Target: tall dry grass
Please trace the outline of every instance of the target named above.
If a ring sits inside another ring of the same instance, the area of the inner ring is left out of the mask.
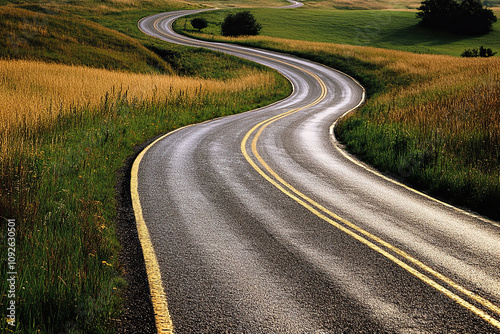
[[[82,0],[81,1],[61,2],[52,2],[44,3],[43,6],[46,7],[50,6],[69,11],[70,12],[82,12],[100,15],[123,12],[124,11],[132,11],[137,9],[152,8],[163,8],[171,10],[182,9],[187,7],[190,8],[195,8],[200,6],[193,1],[183,0],[108,0],[97,2]]]
[[[306,5],[312,8],[327,8],[350,9],[365,9],[369,10],[384,9],[414,9],[420,6],[420,1],[410,0],[394,1],[396,0],[379,0],[371,1],[363,0],[359,1],[349,0],[318,0],[314,1],[307,1]]]
[[[316,0],[312,1],[306,1],[305,5],[312,8],[319,8],[317,9],[326,8],[349,9],[384,10],[414,10],[420,7],[422,1],[416,0],[374,0],[370,1],[366,0]],[[493,2],[489,1],[488,6],[493,8],[493,10],[500,10],[500,4],[496,1]]]
[[[0,60],[0,98],[2,110],[0,117],[0,132],[20,123],[24,123],[30,126],[36,126],[43,122],[48,122],[66,112],[72,107],[77,108],[98,106],[106,95],[119,90],[127,93],[129,99],[133,99],[158,101],[177,97],[182,90],[188,99],[194,99],[197,94],[201,94],[205,92],[216,93],[240,91],[247,88],[251,88],[270,81],[271,75],[261,72],[249,72],[241,78],[223,81],[154,74],[149,75],[105,70],[78,66],[68,66],[32,61],[14,61]]]
[[[73,110],[85,108],[92,110],[102,104],[104,100],[115,94],[123,94],[127,100],[145,100],[154,102],[165,101],[172,101],[181,97],[188,102],[203,94],[232,93],[268,84],[274,80],[269,73],[250,71],[242,77],[223,81],[175,76],[170,75],[138,74],[76,66],[70,66],[31,61],[18,61],[0,60],[0,152],[2,156],[9,156],[13,148],[12,143],[12,130],[20,126],[27,130],[48,125],[54,120]]]

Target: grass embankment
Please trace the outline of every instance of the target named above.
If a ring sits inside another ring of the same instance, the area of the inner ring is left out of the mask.
[[[345,0],[304,0],[303,2],[307,8],[324,9],[332,8],[339,9],[346,9],[353,10],[351,9],[366,10],[415,10],[421,5],[421,1],[417,0]],[[495,9],[500,9],[500,0],[487,0],[482,2],[489,7]]]
[[[276,74],[244,61],[199,50],[183,53],[183,49],[132,37],[141,33],[136,29],[129,37],[74,14],[98,15],[104,10],[110,13],[107,22],[115,25],[121,14],[141,17],[153,10],[153,2],[132,0],[98,3],[81,1],[54,8],[53,4],[38,6],[11,5],[0,8],[6,19],[0,23],[0,36],[16,36],[6,40],[18,48],[1,49],[6,59],[0,60],[0,214],[2,235],[6,235],[5,219],[16,219],[16,253],[17,271],[15,300],[8,296],[8,282],[4,279],[0,285],[1,329],[6,332],[29,333],[112,333],[121,309],[120,295],[125,284],[118,258],[119,246],[116,233],[115,181],[125,159],[134,154],[134,147],[155,136],[189,124],[242,111],[269,103],[288,95],[289,83]],[[12,327],[6,323],[7,306],[12,299],[16,302],[16,326]],[[3,273],[8,272],[7,261],[2,261],[0,267]],[[1,242],[1,252],[7,257],[7,244]],[[98,68],[64,65],[54,63],[90,65]],[[164,7],[155,10],[168,10],[168,1],[159,1]],[[174,76],[173,71],[179,74],[189,74],[193,77]],[[65,36],[65,43],[59,44],[56,40]]]
[[[0,22],[0,58],[13,59],[41,60],[60,64],[81,65],[114,70],[124,70],[143,73],[166,73],[202,77],[229,78],[239,65],[226,56],[203,50],[167,44],[144,34],[136,27],[139,19],[148,15],[164,11],[185,8],[186,4],[168,0],[156,1],[143,1],[133,0],[102,3],[84,0],[73,5],[52,3],[42,4],[38,1],[26,2],[16,5],[0,6],[0,14],[3,18]],[[200,7],[193,4],[193,8]]]
[[[471,59],[440,55],[419,54],[376,48],[274,38],[265,36],[229,38],[192,32],[195,36],[286,52],[317,61],[355,76],[367,89],[370,97],[367,104],[341,121],[336,130],[337,135],[350,151],[384,171],[404,180],[411,185],[456,204],[472,209],[500,220],[500,123],[500,59],[496,57],[485,59]],[[304,27],[290,19],[290,31],[299,30]]]

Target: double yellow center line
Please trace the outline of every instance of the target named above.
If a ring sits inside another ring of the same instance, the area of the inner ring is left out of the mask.
[[[317,80],[322,90],[320,96],[312,103],[301,108],[291,110],[270,118],[255,125],[244,137],[240,145],[242,153],[250,165],[264,178],[282,192],[317,216],[348,235],[377,252],[429,285],[447,296],[459,304],[477,315],[492,325],[500,329],[500,321],[482,309],[479,305],[490,311],[496,316],[500,315],[500,308],[484,298],[461,286],[449,278],[431,268],[405,252],[334,213],[295,188],[276,173],[266,162],[259,153],[257,145],[259,138],[264,130],[273,123],[299,111],[313,106],[321,102],[327,94],[326,84],[316,75],[304,69],[291,65],[299,69]],[[246,149],[249,145],[253,158]],[[251,138],[251,145],[247,144]]]

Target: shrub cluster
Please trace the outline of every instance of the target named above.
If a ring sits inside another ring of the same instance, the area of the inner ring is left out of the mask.
[[[479,49],[466,49],[461,55],[461,57],[489,57],[493,56],[498,53],[493,51],[491,48],[486,48],[480,45]]]
[[[449,31],[454,33],[465,34],[483,34],[492,30],[492,24],[498,20],[492,10],[484,7],[480,0],[462,0],[460,3],[455,0],[424,0],[418,10],[417,17],[421,19],[420,25],[429,28]]]

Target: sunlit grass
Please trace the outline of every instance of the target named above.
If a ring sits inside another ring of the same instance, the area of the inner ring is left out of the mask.
[[[89,66],[110,69],[117,69],[138,72],[156,72],[173,73],[172,69],[164,60],[141,44],[137,40],[77,16],[73,16],[57,7],[32,5],[27,7],[0,6],[0,58],[10,59],[40,60],[49,62]]]
[[[22,123],[29,127],[35,127],[61,117],[61,113],[68,112],[73,108],[94,108],[101,104],[107,94],[117,91],[126,92],[128,99],[149,100],[155,102],[159,100],[171,100],[178,96],[181,90],[188,100],[196,99],[197,94],[211,93],[211,94],[235,92],[255,87],[264,82],[271,82],[270,74],[249,69],[247,74],[240,73],[242,77],[225,80],[215,80],[156,74],[141,74],[113,71],[77,66],[69,66],[30,61],[0,61],[0,101],[2,101],[2,112],[0,116],[0,131],[4,132],[11,127]]]
[[[421,5],[421,1],[415,0],[355,0],[304,0],[305,8],[324,9],[332,8],[339,9],[346,9],[350,10],[354,9],[383,10],[413,10],[417,8]],[[482,2],[495,9],[500,9],[500,0],[490,0]]]
[[[367,9],[371,10],[376,9],[378,10],[383,9],[412,9],[416,8],[420,5],[420,1],[410,0],[373,0],[375,1],[359,0],[306,0],[304,2],[307,8],[322,9],[327,9],[331,8],[340,9]]]

